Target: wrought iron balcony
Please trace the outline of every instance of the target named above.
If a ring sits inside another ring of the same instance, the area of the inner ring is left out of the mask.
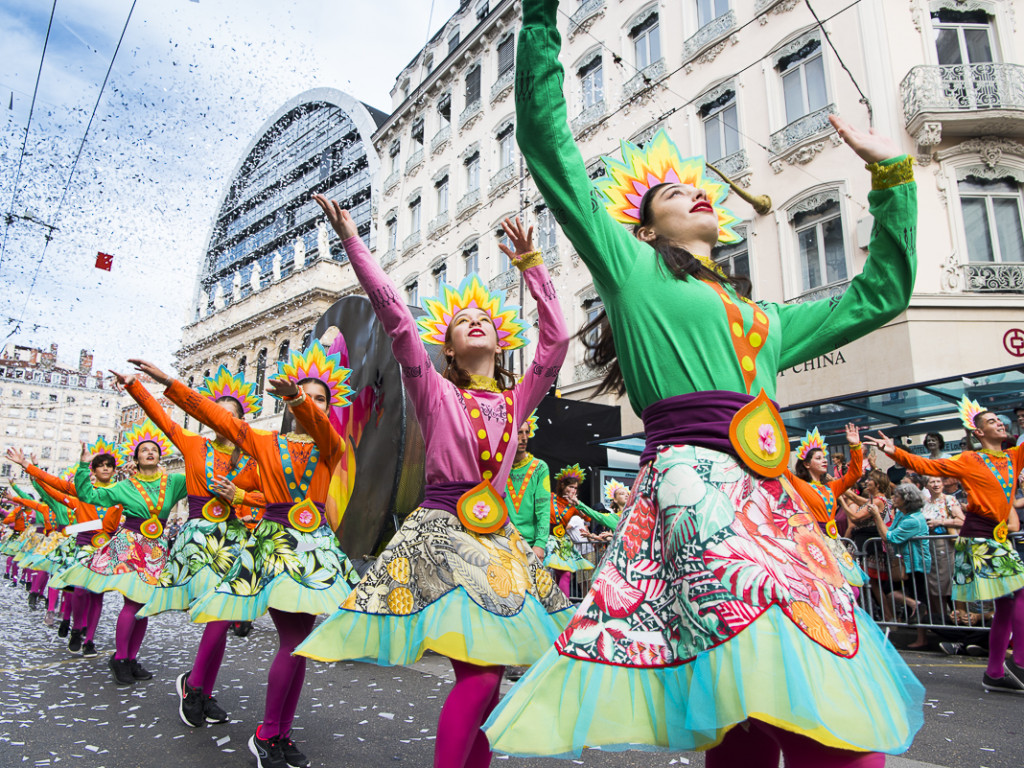
[[[492,192],[515,178],[515,163],[510,163],[502,168],[490,177],[490,188]]]
[[[666,67],[665,60],[662,58],[641,70],[633,77],[624,83],[623,89],[624,95],[624,100],[628,100],[632,98],[637,94],[662,78],[666,75]]]
[[[406,163],[405,168],[406,175],[410,173],[423,163],[424,157],[424,152],[422,147],[411,154]]]
[[[968,263],[963,266],[966,290],[981,292],[1001,292],[1024,293],[1024,263]]]
[[[450,124],[441,128],[436,132],[431,141],[430,148],[432,153],[436,153],[441,148],[449,142],[451,137],[451,127]]]
[[[445,211],[436,216],[429,222],[428,229],[428,236],[432,236],[443,229],[446,228],[450,220],[449,212]]]
[[[735,11],[731,9],[703,26],[693,35],[684,42],[683,59],[689,61],[710,44],[724,37],[737,26]]]
[[[585,0],[571,16],[569,23],[568,33],[571,38],[584,24],[599,13],[606,3],[606,0]]]
[[[571,120],[571,128],[574,134],[584,130],[592,125],[599,120],[606,114],[607,110],[606,102],[601,99],[583,110],[581,113]]]
[[[395,249],[391,248],[385,252],[381,259],[381,267],[386,268],[397,261],[397,253]]]
[[[383,192],[386,194],[397,185],[401,177],[401,173],[397,170],[388,175],[383,182]]]
[[[466,106],[466,107],[459,117],[459,128],[462,129],[464,127],[482,113],[482,103],[480,99],[477,99]]]
[[[512,88],[514,83],[515,73],[514,68],[510,68],[498,78],[491,88],[490,99],[492,103],[496,101]]]
[[[844,281],[836,283],[813,290],[808,291],[788,301],[787,303],[793,304],[806,302],[829,298],[837,298],[842,296],[849,286],[849,281]]]
[[[711,162],[726,175],[733,179],[744,174],[750,170],[750,162],[745,150],[741,150]]]
[[[771,134],[770,145],[772,153],[777,155],[783,154],[790,148],[815,135],[833,129],[827,117],[837,112],[834,104],[830,104],[825,107],[802,117],[790,123],[784,128]]]
[[[403,240],[402,249],[403,254],[408,252],[418,246],[419,246],[422,241],[422,237],[421,232],[418,230],[411,233]]]
[[[1024,135],[1024,66],[1016,64],[983,63],[952,66],[916,66],[911,69],[900,85],[907,130],[914,135],[921,133],[927,123],[939,123],[940,127],[929,126],[930,137],[919,143],[938,144],[942,134],[934,135],[936,131],[957,135],[995,134],[1008,135]]]
[[[458,202],[456,209],[456,215],[460,216],[479,204],[481,199],[481,190],[478,188],[465,194]]]
[[[514,267],[506,270],[490,280],[488,284],[490,290],[507,290],[519,284],[519,271]]]
[[[573,373],[573,382],[576,383],[599,379],[607,373],[609,366],[603,366],[599,368],[593,368],[585,362],[575,365]]]

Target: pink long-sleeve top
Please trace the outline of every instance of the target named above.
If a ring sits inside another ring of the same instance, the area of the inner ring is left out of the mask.
[[[360,238],[354,236],[343,243],[358,280],[369,297],[375,312],[391,338],[393,353],[401,367],[403,381],[410,394],[425,439],[427,484],[481,481],[481,471],[477,459],[477,443],[465,399],[455,385],[435,370],[419,334],[419,329],[394,284],[374,260]],[[538,304],[539,338],[533,360],[520,383],[504,393],[473,389],[472,394],[479,403],[492,453],[497,454],[508,416],[505,395],[513,392],[513,420],[516,429],[538,405],[555,380],[568,350],[569,334],[550,275],[542,263],[523,270],[526,286]],[[516,432],[513,428],[511,441],[506,447],[500,469],[490,482],[499,495],[503,495],[508,475],[514,462]]]

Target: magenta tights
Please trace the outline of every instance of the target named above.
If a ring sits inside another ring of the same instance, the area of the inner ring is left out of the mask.
[[[37,594],[42,595],[43,590],[48,582],[49,574],[44,571],[35,571],[32,579],[30,592]]]
[[[1010,595],[995,600],[995,614],[992,621],[989,640],[989,658],[986,672],[989,677],[998,678],[1003,676],[1005,654],[1010,645],[1011,635],[1014,639],[1013,662],[1024,667],[1024,588]]]
[[[279,635],[279,649],[271,665],[268,676],[264,719],[258,729],[260,738],[265,739],[289,734],[303,685],[307,658],[302,656],[292,656],[293,651],[310,634],[316,617],[310,614],[285,612],[271,607],[269,612]]]
[[[17,581],[18,573],[18,567],[13,557],[8,555],[6,565],[5,575],[10,576]]]
[[[214,621],[206,624],[196,655],[188,681],[188,686],[201,689],[206,696],[211,695],[215,684],[217,674],[222,662],[226,646],[228,630],[230,626],[230,621]]]
[[[137,619],[136,615],[143,605],[125,597],[123,607],[116,622],[115,639],[115,660],[131,660],[136,659],[148,626],[148,618]],[[94,629],[90,625],[90,630]]]
[[[573,573],[568,571],[559,571],[558,586],[568,598],[570,595],[571,584]]]
[[[73,595],[73,628],[80,632],[85,631],[82,638],[84,642],[92,642],[102,610],[104,597],[103,593],[95,593],[76,586]]]
[[[481,727],[498,702],[500,686],[504,671],[504,666],[479,666],[452,659],[456,681],[443,706],[439,720],[435,745],[434,768],[486,768],[491,763],[491,752],[488,741]]]
[[[748,720],[729,730],[721,744],[707,751],[705,764],[707,768],[732,768],[737,765],[746,768],[778,768],[780,755],[784,757],[786,768],[883,768],[885,764],[885,755],[878,753],[854,752],[825,746],[807,737],[772,726],[757,720]]]

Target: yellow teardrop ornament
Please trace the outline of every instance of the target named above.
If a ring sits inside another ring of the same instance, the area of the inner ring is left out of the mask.
[[[229,517],[229,508],[217,498],[211,498],[202,509],[202,514],[205,519],[211,522],[218,523],[223,522]]]
[[[489,534],[501,529],[507,519],[507,512],[501,498],[488,480],[484,480],[461,496],[456,507],[460,521],[466,529],[479,534]]]
[[[738,456],[749,469],[764,477],[780,477],[787,467],[790,453],[788,436],[778,410],[762,389],[756,397],[736,413],[730,423],[729,432],[730,441]]]

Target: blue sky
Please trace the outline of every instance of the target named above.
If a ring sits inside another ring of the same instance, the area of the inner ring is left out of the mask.
[[[32,218],[58,227],[41,261],[47,229],[20,218],[6,228],[7,241],[0,264],[0,344],[11,342],[41,346],[59,343],[61,363],[76,363],[80,347],[95,350],[97,366],[117,367],[136,354],[170,365],[189,308],[198,264],[224,183],[257,129],[281,104],[310,87],[333,86],[387,112],[395,76],[457,7],[459,0],[434,0],[432,17],[429,0],[345,0],[330,2],[247,0],[141,0],[137,3],[62,208],[57,207],[132,0],[58,0],[15,198],[15,178],[52,3],[43,0],[0,0],[0,108],[0,210]],[[97,251],[115,254],[111,273],[93,268]]]

